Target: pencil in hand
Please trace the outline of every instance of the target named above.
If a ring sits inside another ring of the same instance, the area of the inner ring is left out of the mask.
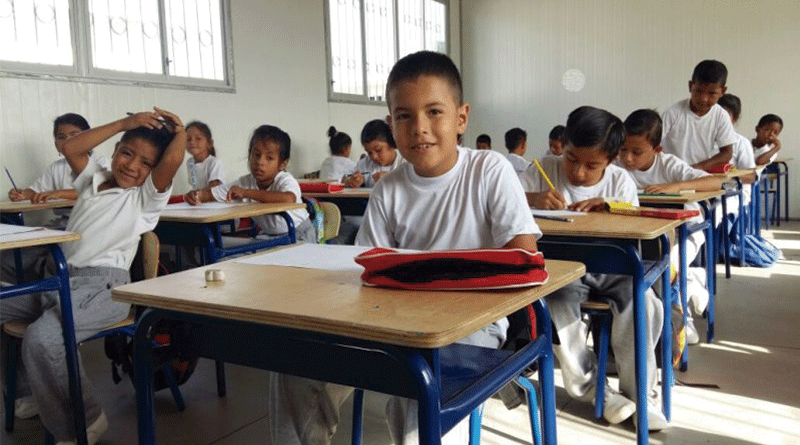
[[[556,191],[555,187],[545,172],[538,160],[534,158],[533,162],[543,178],[546,182],[552,191]]]

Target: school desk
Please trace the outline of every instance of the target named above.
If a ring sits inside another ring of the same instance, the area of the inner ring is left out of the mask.
[[[685,244],[689,234],[700,230],[704,231],[706,240],[704,248],[706,260],[705,264],[709,297],[707,316],[707,343],[713,343],[715,336],[715,325],[716,263],[714,219],[713,207],[709,207],[709,201],[724,194],[724,190],[714,190],[716,191],[688,193],[677,196],[639,195],[639,202],[646,205],[684,206],[689,203],[697,203],[702,209],[704,218],[703,222],[682,224],[678,228],[678,235],[680,262],[679,266],[681,271],[687,271],[688,263],[685,250]],[[679,275],[679,287],[685,325],[688,318],[686,273],[682,272]],[[681,356],[680,370],[685,372],[688,368],[688,344],[686,344]]]
[[[324,201],[331,202],[337,205],[343,215],[356,216],[362,216],[364,215],[372,188],[346,188],[340,192],[326,193],[303,193],[303,197],[309,197]]]
[[[725,192],[721,199],[723,219],[722,217],[722,225],[724,250],[723,255],[725,263],[726,278],[730,278],[730,230],[727,217],[728,213],[727,206],[727,200],[731,197],[738,197],[738,215],[744,215],[743,193],[742,195],[743,185],[742,178],[754,173],[754,169],[739,169],[720,174],[714,174],[713,176],[721,178],[728,184],[733,183],[733,188],[722,185]],[[739,232],[740,268],[746,266],[746,253],[744,246],[745,222],[742,216],[738,218],[739,223],[737,229]]]
[[[12,202],[8,201],[4,202],[0,202],[0,212],[3,221],[10,224],[23,225],[24,221],[23,214],[28,212],[64,208],[71,208],[75,202],[74,200],[59,199],[55,200],[51,200],[45,203],[32,203],[28,200]]]
[[[768,230],[770,224],[769,220],[771,215],[769,211],[769,203],[768,199],[769,193],[775,193],[775,203],[774,208],[776,216],[773,220],[773,224],[780,225],[780,197],[782,192],[784,196],[784,206],[785,220],[789,221],[789,184],[788,163],[794,159],[781,157],[776,159],[766,166],[766,174],[762,177],[765,183],[764,190],[765,214],[765,226]],[[782,175],[784,179],[783,193],[780,181]],[[775,186],[772,190],[771,185],[773,180],[775,180]]]
[[[439,444],[441,436],[534,361],[538,361],[542,388],[544,433],[548,444],[556,443],[551,321],[541,298],[584,275],[583,264],[548,259],[549,282],[540,286],[502,290],[470,291],[409,291],[366,286],[361,283],[359,270],[340,271],[246,264],[235,259],[115,288],[112,297],[116,300],[149,307],[138,323],[134,350],[138,419],[139,445],[155,443],[152,385],[149,371],[161,361],[147,334],[159,319],[185,320],[185,334],[173,339],[192,339],[172,347],[220,360],[419,400],[420,444]],[[453,344],[459,339],[535,301],[539,338],[516,352]],[[224,284],[206,283],[204,275],[207,268],[221,269],[225,275]]]
[[[49,246],[55,263],[57,272],[55,276],[28,283],[19,283],[13,286],[0,286],[0,299],[12,298],[17,296],[48,291],[59,291],[62,326],[62,332],[64,341],[69,384],[69,394],[73,404],[76,409],[74,415],[74,426],[78,435],[77,439],[79,444],[87,444],[85,418],[79,375],[79,367],[72,311],[71,292],[67,264],[63,253],[58,244],[62,242],[72,242],[80,239],[80,235],[76,233],[40,228],[13,234],[5,234],[0,237],[0,252],[8,250],[39,246]],[[6,425],[13,425],[14,409],[6,409]],[[17,366],[18,353],[12,352],[7,359],[11,361],[10,366]],[[7,381],[8,387],[16,387],[16,381]]]
[[[669,252],[671,247],[668,234],[686,221],[611,214],[604,212],[591,212],[583,216],[575,217],[572,223],[547,220],[536,220],[544,236],[537,243],[546,258],[580,261],[586,265],[587,272],[596,273],[630,275],[633,279],[634,329],[635,333],[634,346],[636,351],[635,368],[637,379],[636,414],[639,427],[637,431],[637,444],[644,445],[648,444],[647,411],[646,313],[645,292],[660,276],[662,280],[662,298],[664,313],[661,348],[662,376],[663,410],[667,419],[671,418],[671,387],[673,380],[671,362],[671,326],[670,319],[672,299]],[[639,251],[639,241],[659,239],[662,255],[657,261],[643,261]]]
[[[193,246],[200,246],[205,264],[215,263],[221,258],[232,255],[254,251],[276,246],[295,243],[296,235],[293,221],[288,211],[305,208],[304,204],[298,203],[242,203],[228,207],[203,209],[201,205],[196,208],[184,209],[172,209],[168,206],[160,215],[158,224],[155,229],[161,243],[166,244]],[[244,245],[229,247],[223,247],[219,223],[239,218],[267,215],[268,214],[278,214],[286,221],[289,232],[285,235],[265,240],[255,239],[250,243]]]

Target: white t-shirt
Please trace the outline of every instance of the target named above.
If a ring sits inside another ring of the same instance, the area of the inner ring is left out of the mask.
[[[44,172],[29,188],[37,193],[58,190],[73,189],[73,183],[77,177],[64,157],[61,157],[49,165]],[[93,153],[90,157],[90,162],[96,163],[104,169],[110,170],[110,163],[108,159],[101,155]]]
[[[103,168],[97,162],[90,161],[72,184],[79,195],[65,230],[81,233],[81,240],[61,244],[68,263],[76,267],[113,267],[128,270],[133,260],[141,234],[154,229],[158,221],[160,212],[166,207],[172,187],[168,187],[162,194],[157,191],[149,174],[141,186],[123,189],[118,187],[98,192],[98,187],[112,177],[111,171]]]
[[[762,146],[757,148],[754,148],[754,159],[756,159],[760,156],[772,149],[774,148],[774,144],[766,144]],[[774,162],[774,161],[777,157],[778,152],[776,152],[769,158],[769,162],[767,164]]]
[[[525,171],[532,163],[521,156],[514,153],[509,153],[507,156],[508,161],[511,163],[516,173],[519,174]]]
[[[653,165],[647,171],[633,170],[628,171],[638,189],[643,189],[648,186],[687,181],[709,176],[709,173],[692,167],[687,163],[676,156],[664,152],[656,154]]]
[[[356,167],[356,163],[347,157],[339,156],[330,156],[324,160],[320,168],[319,174],[319,178],[323,180],[328,180],[341,181],[343,177],[355,171]]]
[[[372,161],[368,155],[358,161],[354,170],[348,173],[358,171],[364,174],[364,182],[363,187],[372,187],[376,184],[372,176],[373,174],[379,172],[390,172],[394,170],[404,163],[405,161],[400,154],[399,150],[395,149],[396,155],[394,162],[388,166],[381,166]]]
[[[716,104],[703,116],[696,115],[690,108],[690,99],[685,99],[675,104],[666,110],[662,116],[663,124],[663,137],[662,142],[664,153],[673,154],[692,165],[705,160],[719,153],[718,147],[722,147],[734,144],[737,140],[737,136],[729,115],[722,107]]]
[[[575,186],[570,183],[563,168],[563,159],[556,157],[544,157],[541,162],[542,167],[556,189],[561,193],[568,204],[599,197],[610,198],[639,205],[637,187],[627,171],[622,168],[612,164],[607,166],[601,179],[595,184],[591,186]],[[519,178],[526,192],[538,193],[549,190],[549,185],[541,176],[535,165],[531,165]]]
[[[221,160],[210,154],[203,162],[196,163],[193,157],[189,156],[186,162],[187,172],[187,176],[190,187],[194,190],[207,187],[209,182],[214,180],[218,180],[224,183],[225,179],[224,165]]]
[[[437,177],[422,177],[416,174],[412,164],[406,163],[379,181],[373,190],[355,244],[369,246],[423,250],[498,248],[503,246],[516,236],[522,234],[534,234],[539,237],[541,233],[530,212],[522,189],[510,164],[497,152],[458,147],[458,161],[451,170]]]
[[[251,174],[247,174],[234,181],[211,188],[211,192],[214,199],[219,202],[226,202],[229,189],[234,186],[238,186],[247,189],[259,189],[256,178]],[[268,235],[279,235],[287,233],[288,229],[285,221],[281,215],[265,215],[252,217],[253,220],[260,229],[260,231]],[[281,171],[276,176],[272,184],[266,191],[287,192],[292,192],[295,196],[295,202],[302,203],[301,196],[301,191],[297,180],[289,173]],[[291,217],[296,228],[303,222],[309,218],[308,212],[303,207],[302,209],[292,210],[288,212]]]
[[[756,167],[754,150],[751,141],[746,137],[737,133],[738,140],[734,145],[734,153],[733,162],[737,169],[751,169]]]

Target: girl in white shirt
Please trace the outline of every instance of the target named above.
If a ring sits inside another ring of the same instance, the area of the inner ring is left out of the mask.
[[[781,149],[781,143],[778,138],[783,128],[783,121],[779,116],[772,114],[766,114],[760,119],[756,128],[757,137],[751,141],[754,148],[754,155],[757,166],[766,165],[774,161],[777,156],[777,152]]]
[[[48,166],[42,176],[37,179],[31,186],[23,190],[11,189],[8,194],[10,201],[30,200],[35,203],[41,203],[46,202],[50,199],[78,199],[72,184],[76,177],[65,158],[61,157]],[[56,118],[53,127],[54,143],[60,157],[63,155],[63,143],[69,138],[91,127],[83,116],[73,113],[67,113]],[[107,158],[89,153],[103,167],[110,168]],[[65,211],[64,215],[68,216],[70,211]]]
[[[346,177],[344,182],[347,187],[355,188],[362,187],[373,187],[378,180],[399,166],[403,160],[398,152],[388,124],[382,120],[376,119],[367,123],[361,131],[361,142],[368,156],[363,158],[356,164],[355,171]]]
[[[319,178],[325,180],[342,181],[345,175],[352,173],[356,167],[356,163],[349,158],[352,145],[352,138],[347,134],[342,132],[338,132],[333,125],[328,130],[327,134],[330,139],[329,144],[330,150],[332,155],[324,160],[321,166],[319,174]]]
[[[224,183],[225,179],[224,165],[216,156],[214,144],[211,131],[208,125],[199,121],[193,121],[186,125],[187,145],[187,151],[191,156],[186,160],[187,175],[191,189],[190,193],[206,187],[213,187]]]

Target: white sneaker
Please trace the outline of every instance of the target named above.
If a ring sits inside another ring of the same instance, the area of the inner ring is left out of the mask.
[[[685,329],[686,333],[686,340],[687,344],[692,345],[699,344],[700,341],[699,334],[695,325],[692,317],[687,317]]]
[[[31,395],[18,398],[15,400],[15,404],[14,413],[16,418],[21,419],[28,419],[37,416],[39,413],[39,407],[34,397]]]
[[[603,416],[610,424],[618,424],[624,421],[635,413],[636,407],[635,403],[608,386],[605,387]]]
[[[106,432],[109,426],[107,417],[102,410],[101,413],[95,421],[87,427],[86,434],[87,432],[87,439],[88,445],[94,445],[98,442],[100,437]],[[55,445],[75,445],[75,442],[71,441],[65,441],[59,442]]]
[[[655,432],[665,429],[669,426],[669,422],[663,414],[660,402],[657,397],[648,397],[648,431]],[[638,418],[634,415],[633,420],[634,425],[638,430]]]

